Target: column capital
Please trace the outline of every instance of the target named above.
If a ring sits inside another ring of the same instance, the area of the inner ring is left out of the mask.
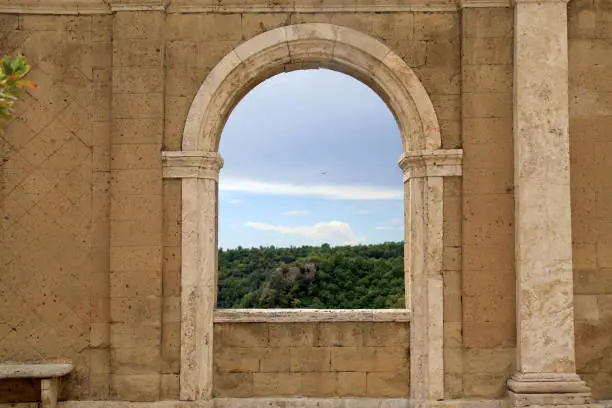
[[[223,167],[223,161],[221,157],[217,152],[197,151],[163,151],[162,156],[163,178],[187,178],[210,179],[218,181],[219,170]]]
[[[462,167],[463,149],[439,149],[437,150],[423,150],[407,152],[402,155],[398,163],[404,174],[403,181],[406,182],[412,178],[458,176],[462,175]]]

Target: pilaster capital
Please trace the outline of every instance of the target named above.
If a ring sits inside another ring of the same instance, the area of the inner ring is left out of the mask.
[[[399,166],[403,171],[403,179],[404,183],[413,178],[456,176],[462,176],[462,167],[463,149],[440,149],[438,150],[426,150],[407,152],[402,155],[399,162]]]
[[[512,0],[512,4],[516,7],[525,4],[535,4],[533,3],[542,4],[566,4],[570,1],[568,0]]]
[[[218,181],[219,172],[223,165],[223,160],[217,152],[197,151],[163,151],[162,156],[163,178],[188,178],[211,179]]]

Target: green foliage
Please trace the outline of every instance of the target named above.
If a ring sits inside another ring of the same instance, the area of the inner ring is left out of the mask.
[[[230,250],[219,249],[219,285],[218,308],[322,308],[335,309],[404,308],[404,279],[403,242],[390,242],[376,245],[347,246],[333,247],[326,244],[319,247],[306,246],[286,248],[264,247],[247,249],[240,247]],[[314,276],[310,273],[313,263],[316,270]]]
[[[30,66],[24,57],[20,55],[13,59],[5,55],[0,61],[0,122],[12,118],[14,114],[14,105],[18,98],[21,92],[25,88],[33,88],[37,86],[32,82],[24,79],[30,70]],[[0,126],[0,135],[3,129]]]

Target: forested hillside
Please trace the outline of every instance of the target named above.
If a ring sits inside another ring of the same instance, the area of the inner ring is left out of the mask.
[[[332,309],[367,308],[404,308],[403,242],[390,242],[373,245],[331,247],[326,244],[317,247],[307,246],[286,248],[264,247],[247,249],[239,247],[231,250],[219,249],[219,285],[218,308],[327,308]]]

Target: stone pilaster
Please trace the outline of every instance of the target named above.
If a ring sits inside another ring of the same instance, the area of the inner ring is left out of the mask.
[[[444,399],[443,317],[443,284],[442,265],[443,243],[443,176],[461,176],[462,150],[430,150],[405,153],[398,163],[404,172],[406,226],[406,263],[405,282],[409,287],[408,306],[411,310],[410,337],[411,373],[410,386],[412,407],[428,407],[432,402]]]
[[[574,343],[574,315],[572,261],[569,150],[567,7],[565,0],[528,1],[518,0],[515,5],[514,85],[515,253],[517,277],[517,371],[508,382],[510,402],[513,406],[585,405],[589,403],[589,389],[576,373]]]
[[[196,254],[190,257],[183,256],[181,268],[181,345],[180,400],[210,400],[212,396],[213,366],[213,312],[216,302],[217,278],[218,175],[223,162],[218,153],[195,151],[163,152],[163,178],[182,178],[182,253]]]

